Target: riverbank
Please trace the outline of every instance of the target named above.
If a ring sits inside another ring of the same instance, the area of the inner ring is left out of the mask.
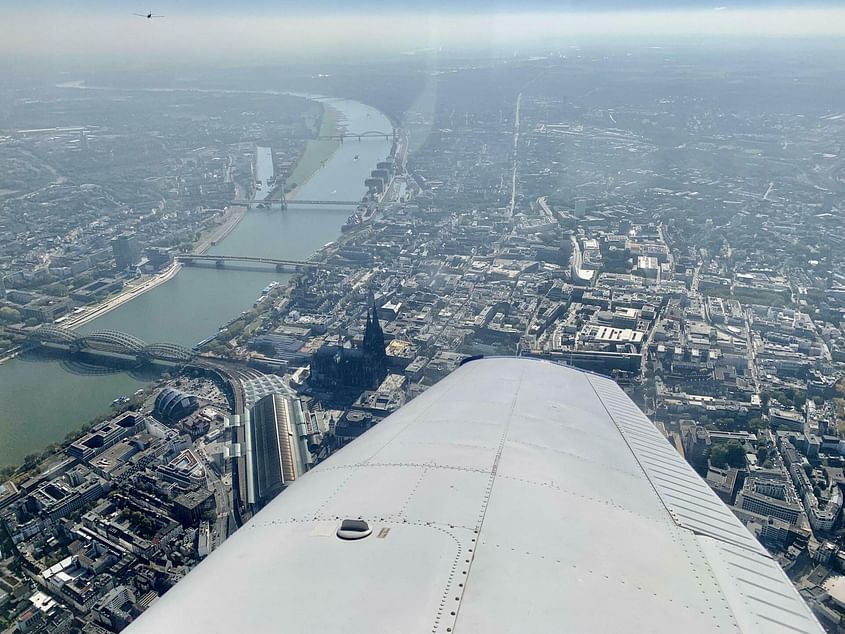
[[[119,293],[91,307],[84,312],[74,317],[70,317],[60,324],[65,328],[76,329],[98,318],[166,282],[172,279],[182,267],[181,263],[173,262],[167,269],[137,283],[130,282]],[[223,223],[205,232],[193,250],[194,253],[203,254],[212,246],[225,238],[235,229],[246,213],[247,208],[244,204],[228,207]],[[19,347],[0,356],[0,365],[14,358],[24,350]]]
[[[50,360],[33,355],[21,355],[0,368],[0,465],[20,463],[27,454],[39,451],[106,410],[117,395],[131,394],[151,380],[136,373],[90,367],[70,359]],[[87,323],[81,330],[99,329],[124,332],[149,342],[168,341],[188,347],[219,330],[220,326],[253,305],[263,288],[275,280],[284,286],[291,274],[269,270],[240,270],[202,266],[181,268],[170,280],[105,314],[99,313],[100,320]],[[349,210],[332,206],[299,208],[294,205],[285,213],[261,209],[247,212],[227,236],[208,249],[207,253],[250,254],[276,258],[306,260],[327,243],[338,239]],[[325,200],[333,196],[340,200],[360,199],[364,192],[364,182],[373,168],[389,154],[390,142],[386,139],[370,139],[365,142],[344,143],[298,193],[302,199]],[[340,101],[331,104],[343,114],[341,123],[353,132],[371,129],[388,130],[390,123],[380,113],[358,102]],[[232,226],[224,221],[212,230],[220,234]]]
[[[167,269],[150,277],[137,284],[130,283],[118,294],[93,307],[93,309],[82,314],[76,319],[67,319],[62,326],[75,329],[98,318],[145,293],[170,280],[181,270],[182,265],[174,261]],[[229,207],[221,224],[205,232],[193,249],[194,253],[203,254],[212,246],[222,240],[234,230],[246,214],[247,208],[244,204]]]
[[[342,145],[339,139],[313,139],[307,141],[305,149],[293,170],[286,180],[283,186],[288,199],[294,199],[303,186],[307,184],[326,162],[330,160]],[[331,136],[339,133],[338,123],[342,115],[339,111],[321,102],[323,110],[318,136]],[[281,196],[281,191],[275,192]]]
[[[61,326],[74,329],[96,319],[164,283],[173,278],[183,266],[179,262],[174,262],[166,270],[142,281],[138,285],[129,284],[118,294],[97,305],[91,310],[81,314],[77,319],[67,319]]]
[[[111,311],[166,282],[173,278],[183,266],[179,262],[174,262],[167,269],[136,284],[130,283],[124,289],[114,296],[109,298],[74,317],[69,318],[60,324],[63,328],[75,329],[101,317]],[[0,365],[13,359],[26,350],[26,347],[17,347],[0,358]]]
[[[245,205],[234,205],[227,208],[226,214],[222,223],[203,234],[193,250],[194,254],[204,254],[207,250],[227,237],[236,227],[246,214],[248,207]]]

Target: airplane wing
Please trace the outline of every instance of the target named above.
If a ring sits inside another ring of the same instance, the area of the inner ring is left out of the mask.
[[[129,633],[188,631],[223,632],[371,633],[666,632],[822,632],[822,628],[780,567],[611,379],[545,361],[522,358],[489,358],[469,362],[291,485],[130,626]]]

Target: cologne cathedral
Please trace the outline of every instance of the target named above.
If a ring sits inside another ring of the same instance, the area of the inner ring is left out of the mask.
[[[322,388],[370,390],[377,388],[387,375],[387,362],[384,335],[377,316],[376,308],[372,307],[372,311],[368,311],[363,341],[361,348],[348,348],[336,345],[325,344],[313,354],[310,365],[310,383],[313,387]]]

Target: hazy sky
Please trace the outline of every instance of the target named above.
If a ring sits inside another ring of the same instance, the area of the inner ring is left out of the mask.
[[[601,0],[566,2],[432,2],[361,2],[326,0],[291,2],[267,0],[226,1],[222,0],[83,0],[71,3],[47,0],[40,2],[21,2],[14,8],[6,7],[0,27],[0,56],[7,61],[41,59],[60,63],[92,57],[102,60],[147,60],[156,64],[178,61],[232,62],[343,58],[351,53],[358,55],[438,48],[530,49],[555,48],[630,37],[659,39],[670,37],[845,37],[845,8],[756,1],[707,3],[675,0],[636,2]],[[149,11],[166,15],[163,19],[147,20],[131,15]]]

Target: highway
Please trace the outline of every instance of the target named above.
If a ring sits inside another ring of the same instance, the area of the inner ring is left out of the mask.
[[[539,205],[543,212],[550,221],[555,221],[556,219],[553,212],[549,206],[547,200],[549,196],[542,196],[537,199],[537,204]]]
[[[520,112],[522,93],[520,92],[517,98],[515,112],[513,148],[512,190],[508,216],[513,216],[515,205],[518,163],[518,158],[517,154],[519,137],[520,119]]]
[[[571,274],[574,282],[577,283],[586,282],[588,285],[592,285],[593,279],[593,272],[591,269],[588,274],[584,274],[582,267],[583,258],[580,246],[574,235],[571,238],[573,249],[571,260]]]
[[[759,379],[759,375],[756,362],[756,349],[754,343],[752,324],[750,314],[750,310],[746,310],[745,321],[746,334],[747,356],[749,368],[751,372],[755,390],[755,393],[759,395],[761,392]]]

